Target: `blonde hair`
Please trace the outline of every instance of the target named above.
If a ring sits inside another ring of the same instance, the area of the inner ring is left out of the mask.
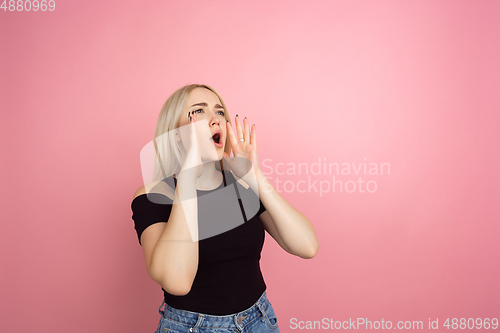
[[[159,181],[179,172],[182,167],[180,163],[184,160],[184,152],[175,138],[176,133],[175,129],[179,127],[180,122],[183,110],[192,91],[197,88],[204,88],[209,90],[215,94],[219,99],[224,110],[225,119],[230,122],[230,117],[226,105],[221,97],[212,87],[202,84],[191,84],[180,88],[171,95],[166,101],[161,109],[156,125],[153,142],[155,151],[154,180]],[[229,155],[231,150],[229,136],[227,136],[224,151]]]

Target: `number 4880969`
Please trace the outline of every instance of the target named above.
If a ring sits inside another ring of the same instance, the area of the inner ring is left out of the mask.
[[[50,1],[44,0],[16,0],[18,1],[12,0],[4,0],[0,8],[6,11],[39,11],[37,10],[44,11],[54,11],[56,5],[54,0],[48,0]]]

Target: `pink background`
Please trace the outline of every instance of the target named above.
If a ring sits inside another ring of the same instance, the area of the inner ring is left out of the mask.
[[[265,158],[277,163],[317,163],[319,158],[338,163],[389,163],[391,174],[361,176],[378,184],[375,193],[345,192],[315,193],[281,192],[286,199],[313,222],[320,242],[319,254],[310,261],[289,255],[267,236],[261,266],[282,332],[291,331],[290,318],[304,321],[328,318],[342,321],[359,318],[377,321],[422,320],[426,329],[429,319],[439,318],[440,331],[446,318],[500,318],[499,216],[499,159],[500,55],[499,1],[197,1],[57,1],[55,12],[0,12],[0,86],[2,183],[0,241],[1,260],[0,332],[153,332],[158,325],[162,291],[147,274],[131,216],[130,202],[141,181],[139,151],[152,137],[159,109],[176,88],[189,83],[208,83],[221,93],[233,117],[237,113],[258,125],[260,166]],[[308,180],[304,174],[278,176],[283,180]],[[336,175],[336,180],[357,180],[359,176]],[[315,180],[331,180],[331,175],[318,175]]]

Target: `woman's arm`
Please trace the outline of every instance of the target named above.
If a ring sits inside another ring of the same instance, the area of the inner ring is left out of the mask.
[[[195,181],[192,177],[183,177],[181,172],[177,179],[176,197],[167,223],[157,223],[150,226],[142,233],[141,239],[147,270],[151,278],[170,294],[180,296],[187,294],[190,290],[197,272],[198,264],[198,242],[193,240],[197,240],[197,203]],[[135,196],[145,193],[144,187],[136,192]]]
[[[248,183],[255,192],[259,194],[259,198],[267,210],[259,216],[266,230],[284,250],[291,254],[307,259],[313,258],[318,253],[319,245],[314,229],[310,221],[300,212],[291,206],[274,188],[259,168],[255,171],[256,180],[249,180]]]
[[[224,153],[224,159],[229,165],[232,170],[235,170],[236,176],[246,182],[259,197],[267,211],[260,216],[266,230],[278,243],[285,251],[303,258],[313,258],[317,253],[319,245],[313,226],[305,216],[294,208],[285,200],[281,196],[273,187],[259,168],[257,152],[257,136],[255,123],[250,130],[247,118],[243,119],[244,127],[243,129],[236,115],[235,120],[238,139],[235,135],[229,122],[226,123],[227,130],[231,145],[235,158],[233,159],[226,153]],[[251,162],[251,170],[247,170],[248,164],[243,161],[247,160]]]
[[[260,217],[267,231],[285,251],[305,259],[313,258],[318,253],[319,243],[311,223],[306,216],[291,206],[274,188],[260,169],[257,169],[256,175],[259,193],[259,197],[266,210]]]

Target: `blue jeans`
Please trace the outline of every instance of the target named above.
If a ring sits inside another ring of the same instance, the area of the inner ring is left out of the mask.
[[[159,309],[159,312],[161,316],[158,328],[155,333],[178,333],[182,332],[195,333],[211,333],[215,332],[232,333],[244,333],[279,332],[277,319],[271,304],[267,298],[265,290],[264,292],[256,303],[248,309],[235,314],[220,316],[199,313],[176,309],[171,307],[163,301]],[[161,310],[165,303],[165,309]]]

